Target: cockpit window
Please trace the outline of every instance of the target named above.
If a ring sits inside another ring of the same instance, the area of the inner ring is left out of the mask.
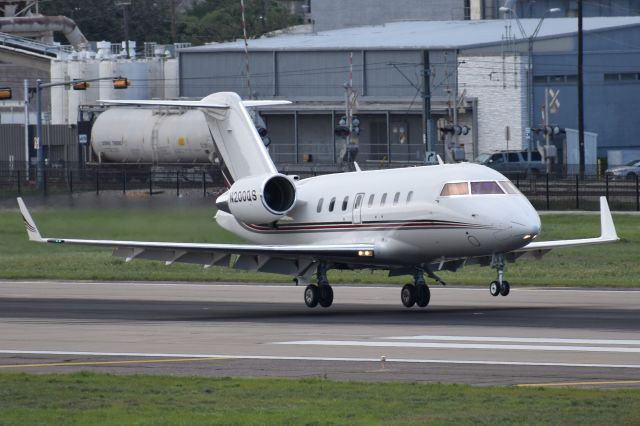
[[[441,196],[467,195],[469,194],[469,188],[467,182],[456,182],[454,183],[449,183],[445,184],[441,192]]]
[[[521,194],[521,193],[515,185],[510,181],[501,181],[499,182],[503,189],[509,194]]]
[[[473,195],[482,194],[504,194],[504,192],[497,182],[493,181],[482,181],[480,182],[471,182],[471,192]]]

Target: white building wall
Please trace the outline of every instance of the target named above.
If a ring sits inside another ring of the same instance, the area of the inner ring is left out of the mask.
[[[469,57],[459,57],[460,64],[458,69],[459,83],[459,93],[465,92],[465,98],[478,98],[478,149],[479,153],[497,150],[510,149],[526,149],[524,142],[524,130],[527,124],[527,94],[526,57],[510,55],[503,58],[499,56]],[[466,157],[471,158],[471,146],[465,144]],[[506,131],[509,127],[509,139],[507,142]]]

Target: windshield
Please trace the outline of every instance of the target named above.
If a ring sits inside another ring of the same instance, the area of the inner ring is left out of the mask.
[[[634,160],[626,164],[626,166],[631,166],[640,165],[640,160]]]

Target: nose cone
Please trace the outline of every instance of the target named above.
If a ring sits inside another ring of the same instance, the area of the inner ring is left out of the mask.
[[[524,196],[512,197],[508,202],[504,203],[500,212],[499,230],[494,233],[494,237],[510,249],[518,248],[527,244],[536,237],[540,233],[541,225],[539,215],[527,199]]]

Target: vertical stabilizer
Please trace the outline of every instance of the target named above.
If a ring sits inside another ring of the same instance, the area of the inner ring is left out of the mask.
[[[235,92],[219,92],[203,98],[201,102],[222,104],[229,107],[225,109],[215,109],[203,108],[211,135],[222,158],[231,176],[234,181],[244,177],[266,174],[278,173],[261,138],[258,133],[252,120],[241,99]]]

